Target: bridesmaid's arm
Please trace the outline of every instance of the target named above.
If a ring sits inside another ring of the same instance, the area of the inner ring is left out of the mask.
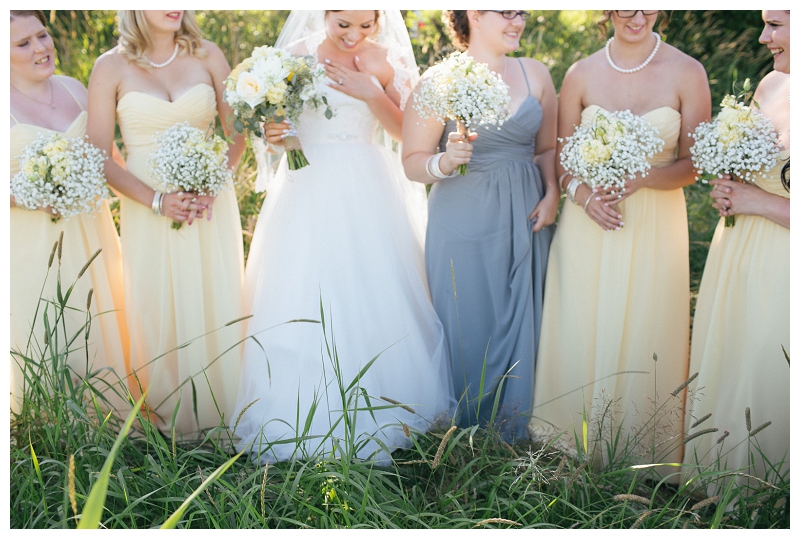
[[[105,151],[107,155],[113,155],[117,94],[121,79],[128,61],[116,53],[116,48],[97,58],[90,77],[89,86],[87,134],[90,142],[100,149]],[[156,192],[122,167],[113,158],[105,160],[105,173],[108,184],[117,192],[149,208],[153,201]],[[185,221],[190,213],[182,207],[184,199],[192,195],[173,193],[164,195],[162,202],[162,213],[175,221]]]
[[[534,233],[555,222],[560,198],[560,193],[557,181],[555,164],[557,136],[557,114],[558,100],[553,82],[548,69],[543,64],[527,59],[525,62],[542,82],[543,89],[542,95],[537,97],[543,109],[542,124],[537,134],[535,144],[537,155],[533,158],[541,173],[544,189],[544,195],[529,216],[529,221],[536,217],[533,229]]]
[[[434,118],[422,119],[414,106],[414,95],[409,97],[403,118],[403,138],[404,142],[402,158],[405,174],[411,180],[426,184],[431,184],[439,180],[427,172],[427,161],[437,153],[440,139],[444,131],[444,126]],[[452,174],[460,164],[467,164],[470,160],[473,147],[471,143],[477,138],[477,133],[471,133],[468,141],[464,141],[464,136],[456,132],[448,134],[448,140],[445,151],[438,163],[441,173],[448,175]],[[419,82],[414,94],[419,90]]]
[[[790,199],[767,192],[757,186],[730,180],[730,176],[725,174],[725,178],[713,179],[709,183],[714,186],[710,194],[714,200],[713,207],[719,210],[721,216],[726,217],[732,215],[758,215],[766,218],[788,229],[790,228]]]
[[[232,110],[224,99],[225,79],[229,76],[231,69],[224,55],[218,46],[210,41],[204,40],[202,45],[209,53],[205,60],[209,71],[211,75],[216,96],[217,108],[223,130],[226,136],[232,138],[233,142],[229,147],[228,158],[229,167],[233,169],[237,167],[246,147],[246,137],[242,134],[237,133],[233,127],[234,115]]]

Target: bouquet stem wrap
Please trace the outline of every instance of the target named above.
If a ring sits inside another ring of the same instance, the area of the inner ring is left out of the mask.
[[[468,142],[470,131],[468,127],[460,120],[456,120],[458,133],[464,136],[465,142]],[[458,174],[463,176],[468,174],[469,170],[468,163],[458,165]]]
[[[289,134],[284,140],[284,146],[286,153],[289,171],[290,170],[294,171],[309,165],[309,163],[303,152],[299,137]]]

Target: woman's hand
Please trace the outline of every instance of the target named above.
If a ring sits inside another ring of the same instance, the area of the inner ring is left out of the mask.
[[[197,213],[196,218],[202,219],[203,215],[202,212],[206,210],[206,220],[210,221],[212,217],[213,204],[215,200],[215,196],[206,195],[204,196],[196,196],[193,202],[200,205],[202,209]],[[190,214],[190,218],[187,224],[191,224],[193,219]]]
[[[446,175],[452,174],[460,165],[470,163],[473,147],[472,143],[477,137],[478,133],[470,133],[466,141],[464,135],[456,131],[448,133],[448,140],[444,154],[440,159],[439,163],[439,167],[442,173]]]
[[[264,131],[267,142],[271,145],[280,146],[284,146],[284,140],[293,127],[291,123],[287,120],[280,123],[271,122],[264,125]]]
[[[188,225],[196,218],[202,218],[202,212],[205,208],[199,203],[198,198],[193,193],[187,192],[177,192],[175,193],[168,193],[163,195],[161,203],[161,211],[163,215],[177,222],[188,221]],[[188,219],[192,216],[192,220]]]
[[[590,190],[588,186],[584,185],[579,188],[588,194],[581,198],[575,197],[579,201],[583,201],[582,205],[588,216],[606,231],[615,230],[620,230],[624,225],[618,206],[614,203],[607,205],[603,201],[602,197],[599,192],[595,189]]]
[[[729,175],[709,181],[714,187],[709,195],[714,199],[712,206],[718,210],[721,216],[725,217],[735,215],[763,215],[763,208],[771,194],[754,185],[731,180]]]
[[[534,220],[532,231],[537,232],[543,228],[555,222],[560,198],[554,191],[547,193],[542,197],[528,217],[529,222]]]
[[[634,178],[626,181],[622,189],[607,188],[598,190],[598,194],[600,197],[603,204],[607,206],[615,206],[632,195],[643,186],[643,179],[638,173]]]
[[[358,56],[354,56],[354,62],[356,69],[355,71],[339,64],[326,59],[324,64],[328,77],[332,80],[328,82],[331,87],[355,98],[367,102],[374,99],[384,93],[383,89],[375,84],[372,80],[371,74],[362,70],[362,65]]]

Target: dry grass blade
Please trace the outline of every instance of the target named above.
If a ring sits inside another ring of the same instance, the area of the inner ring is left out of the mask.
[[[409,413],[416,414],[415,410],[414,410],[410,407],[401,403],[401,402],[395,400],[384,396],[379,396],[380,399],[390,403],[398,406],[409,412]]]
[[[265,465],[264,471],[262,479],[261,489],[260,506],[262,519],[265,519],[265,491],[266,487],[267,475],[269,467],[269,461]]]
[[[100,247],[90,258],[81,269],[78,274],[77,278],[80,279],[93,261],[99,256],[102,250]]]
[[[495,523],[499,523],[512,525],[517,526],[521,526],[521,524],[517,522],[511,520],[500,518],[491,518],[480,521],[472,527],[474,529],[487,524]]]
[[[432,469],[436,469],[440,465],[442,456],[448,441],[457,428],[455,425],[448,430],[440,443],[438,448],[434,459],[432,465]]]
[[[651,515],[654,511],[655,510],[647,510],[637,519],[631,527],[630,529],[637,529],[647,517]]]
[[[712,416],[712,413],[707,414],[696,421],[691,425],[691,429],[696,427],[704,422]]]
[[[706,434],[716,432],[719,430],[715,427],[701,430],[685,438],[682,442],[684,445],[693,439]]]
[[[772,421],[768,421],[757,427],[749,433],[749,437],[752,437],[766,428],[771,425]]]
[[[613,497],[613,501],[630,501],[640,503],[646,505],[650,505],[651,501],[650,499],[640,496],[632,494],[618,494]]]
[[[68,472],[68,493],[71,506],[74,516],[78,514],[76,497],[75,480],[75,469],[74,454],[70,454]]]
[[[505,448],[509,451],[510,451],[514,458],[518,460],[519,456],[510,444],[503,440],[501,440],[502,443]]]
[[[233,427],[232,433],[235,433],[241,418],[250,407],[260,400],[261,399],[256,399],[250,403],[242,409],[242,410],[237,417],[237,418],[234,424],[234,429]]]
[[[678,393],[679,393],[695,379],[697,378],[699,373],[695,373],[675,389],[671,394],[674,397],[678,395]]]
[[[690,509],[692,511],[697,511],[709,505],[717,503],[719,500],[719,496],[713,496],[705,499],[693,505]]]

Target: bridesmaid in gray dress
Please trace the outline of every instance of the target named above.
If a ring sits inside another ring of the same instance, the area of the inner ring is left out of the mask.
[[[456,396],[460,401],[455,414],[458,426],[485,425],[489,421],[499,389],[499,407],[495,425],[505,440],[526,439],[528,418],[532,403],[534,364],[539,339],[545,271],[559,197],[555,173],[556,121],[557,100],[550,73],[542,63],[528,58],[509,58],[505,55],[516,50],[529,13],[522,11],[445,11],[453,36],[476,61],[485,63],[509,85],[512,115],[499,130],[494,126],[479,128],[465,141],[451,120],[445,127],[434,120],[423,120],[411,106],[406,109],[403,126],[403,163],[409,179],[431,184],[426,247],[427,275],[434,306],[444,326],[449,348]],[[461,163],[469,163],[469,174],[460,177],[454,172]]]

